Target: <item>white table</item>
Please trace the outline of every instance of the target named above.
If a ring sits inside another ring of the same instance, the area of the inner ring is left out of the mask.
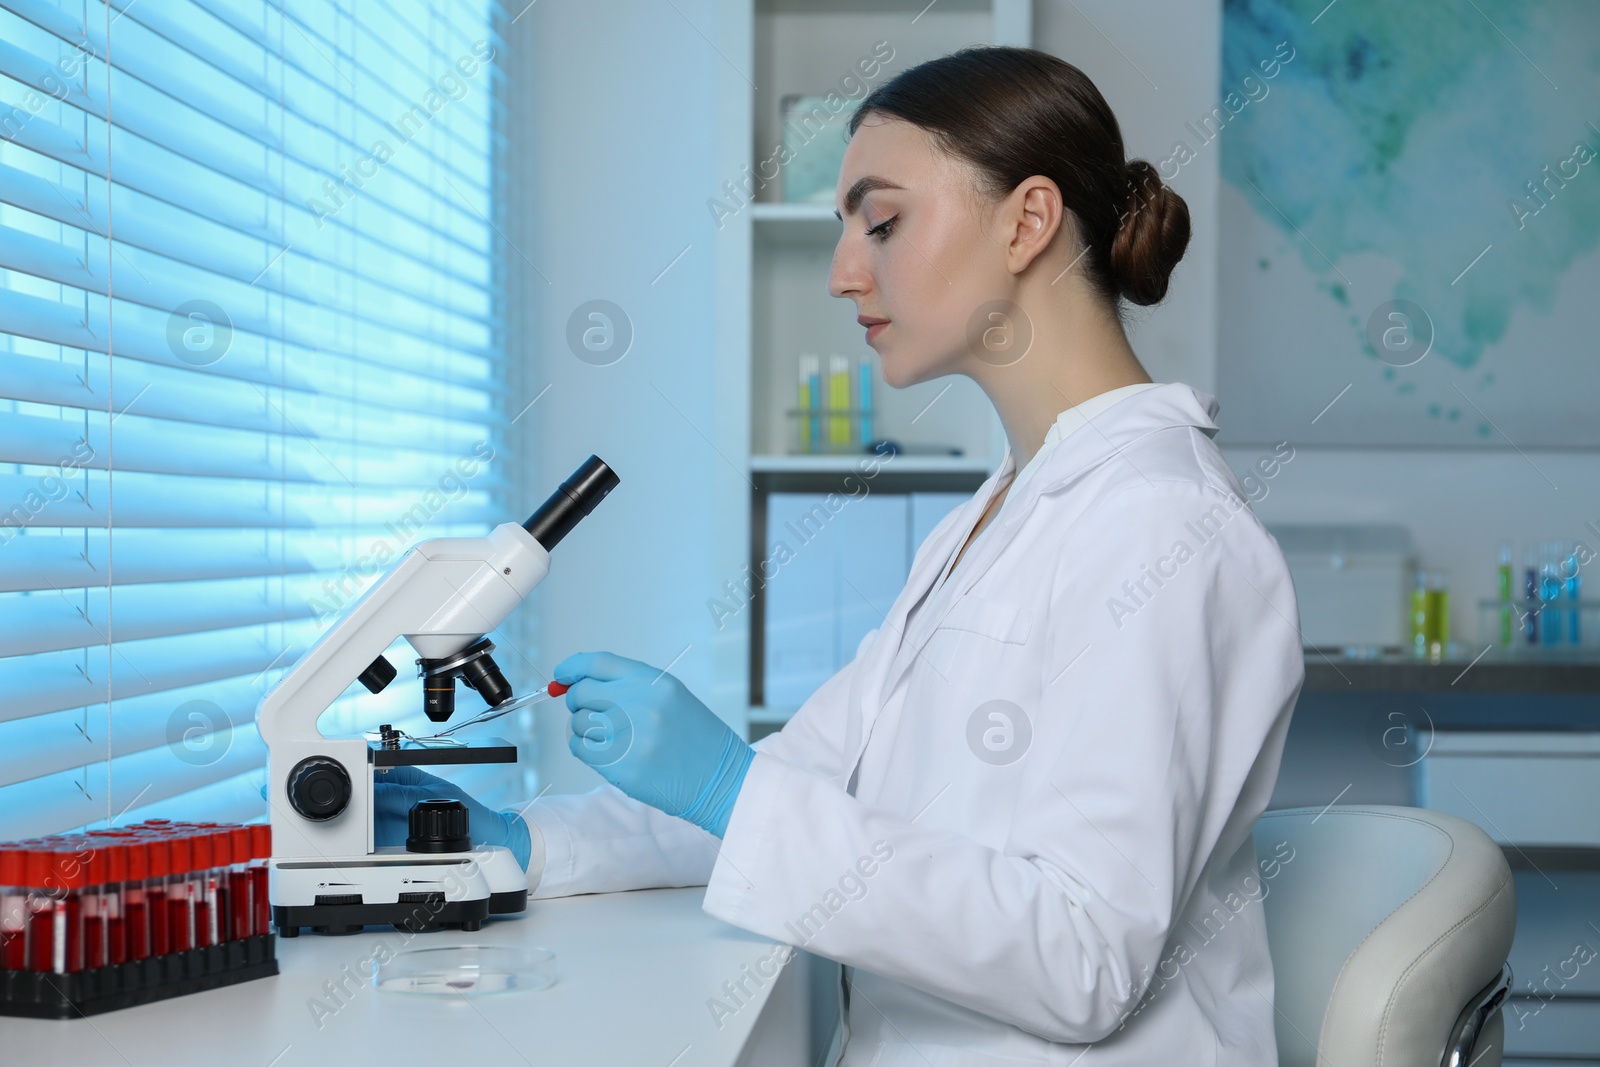
[[[372,926],[360,934],[277,939],[280,976],[75,1020],[43,1021],[0,1016],[0,1063],[8,1067],[47,1065],[287,1067],[334,1064],[536,1065],[540,1067],[677,1067],[746,1064],[813,1067],[822,1053],[836,1017],[836,965],[801,952],[761,989],[746,979],[751,999],[719,1024],[707,1003],[713,996],[728,1001],[723,985],[771,954],[775,943],[711,918],[700,909],[704,888],[684,888],[532,900],[525,915],[491,920],[479,932],[441,931],[418,935]],[[540,992],[476,998],[445,998],[385,993],[351,978],[383,941],[392,949],[457,944],[537,944],[556,953],[557,984]],[[327,990],[343,981],[337,1000]]]

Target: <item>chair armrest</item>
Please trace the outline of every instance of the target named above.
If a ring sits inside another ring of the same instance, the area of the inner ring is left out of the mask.
[[[1499,975],[1469,1001],[1452,1029],[1441,1067],[1467,1067],[1474,1062],[1473,1057],[1478,1040],[1486,1025],[1508,996],[1512,981],[1512,969],[1507,962]]]

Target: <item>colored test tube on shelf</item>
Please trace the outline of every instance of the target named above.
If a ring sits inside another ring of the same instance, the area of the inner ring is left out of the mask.
[[[827,406],[830,410],[828,440],[830,450],[840,450],[849,444],[850,418],[850,377],[847,357],[839,354],[830,354]]]

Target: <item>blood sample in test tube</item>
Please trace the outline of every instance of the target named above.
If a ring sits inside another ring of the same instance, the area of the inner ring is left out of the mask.
[[[30,969],[58,973],[75,973],[83,969],[83,893],[88,875],[71,840],[57,837],[43,840],[35,853],[30,900]]]
[[[231,827],[213,823],[195,824],[208,841],[211,849],[210,865],[206,873],[206,896],[209,907],[208,930],[210,940],[205,944],[219,944],[232,938],[231,923],[230,876],[233,863],[233,841]]]
[[[145,827],[136,831],[145,848],[148,877],[145,884],[146,921],[149,934],[149,953],[154,956],[170,953],[169,914],[167,906],[167,881],[171,870],[170,846],[164,837]]]
[[[46,887],[51,878],[50,869],[53,859],[49,842],[38,839],[22,842],[26,850],[24,881],[26,887],[25,904],[27,915],[27,950],[25,970],[47,972],[51,970],[54,952],[54,901]]]
[[[194,947],[206,947],[217,943],[217,891],[214,854],[216,842],[210,828],[188,823],[184,828],[190,836],[194,868],[191,882],[194,905]]]
[[[270,823],[254,823],[249,825],[251,840],[250,854],[251,858],[249,870],[251,890],[252,930],[255,935],[267,935],[271,928],[271,911],[269,897],[269,876],[272,847]]]
[[[27,910],[26,906],[28,850],[20,843],[0,846],[0,970],[24,970],[26,962]]]
[[[125,916],[126,906],[125,898],[129,857],[124,838],[119,835],[101,835],[102,845],[99,855],[103,860],[101,903],[105,921],[108,963],[113,965],[127,962],[127,940]]]
[[[148,841],[140,834],[121,832],[120,839],[125,858],[126,879],[122,891],[124,939],[127,960],[139,960],[147,958],[151,953],[148,900],[148,882],[150,874]]]
[[[169,857],[169,874],[164,880],[167,910],[168,952],[187,951],[194,947],[195,939],[193,901],[192,892],[193,852],[191,839],[178,828],[172,827],[161,832],[160,836],[167,845]]]
[[[248,868],[251,857],[251,830],[245,825],[230,825],[228,829],[232,850],[228,879],[229,891],[229,935],[233,940],[253,936],[253,921],[250,891],[250,877]]]
[[[91,969],[103,968],[108,963],[108,944],[106,894],[107,871],[104,852],[93,837],[76,837],[70,846],[73,850],[75,861],[83,870],[83,885],[81,889],[82,935],[83,967]]]

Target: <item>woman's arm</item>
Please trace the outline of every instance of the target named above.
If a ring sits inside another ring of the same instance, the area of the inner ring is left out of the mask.
[[[1183,482],[1129,489],[1079,523],[1053,579],[1034,746],[1021,761],[1023,777],[1004,850],[860,801],[812,771],[763,752],[750,765],[709,884],[704,908],[727,921],[914,987],[1055,1041],[1092,1043],[1112,1033],[1143,994],[1177,918],[1214,850],[1232,855],[1270,795],[1278,742],[1303,672],[1292,589],[1281,555],[1251,514],[1237,513],[1204,545],[1183,526],[1224,501],[1220,493]],[[1131,618],[1110,611],[1106,601],[1186,538],[1192,552]],[[981,774],[991,769],[976,761],[929,768],[934,775]]]
[[[586,793],[546,796],[532,802],[523,813],[533,840],[529,872],[537,877],[535,898],[661,887],[707,884],[721,841],[687,821],[632,798],[607,782]],[[859,655],[824,683],[801,707],[783,730],[754,743],[756,752],[775,751],[790,764],[807,768],[842,787],[849,772],[841,746],[849,688],[859,661]]]

